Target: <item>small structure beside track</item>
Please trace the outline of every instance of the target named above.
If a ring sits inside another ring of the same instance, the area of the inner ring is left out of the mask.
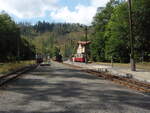
[[[87,60],[87,59],[88,45],[92,42],[89,41],[78,41],[78,46],[76,54],[74,54],[73,58],[72,56],[72,61],[75,62],[86,62]]]

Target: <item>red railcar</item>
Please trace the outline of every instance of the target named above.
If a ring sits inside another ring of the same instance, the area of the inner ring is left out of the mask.
[[[72,57],[72,61],[77,62],[86,62],[87,59],[86,56],[88,48],[88,45],[92,42],[88,41],[78,41],[78,46],[76,54]]]
[[[85,55],[83,54],[75,54],[75,55],[72,59],[73,62],[85,62]]]

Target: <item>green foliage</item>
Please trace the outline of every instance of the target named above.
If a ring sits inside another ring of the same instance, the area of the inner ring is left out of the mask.
[[[108,24],[109,20],[111,17],[112,12],[114,8],[114,6],[112,6],[116,3],[113,1],[112,1],[108,3],[106,7],[107,8],[102,9],[99,13],[98,11],[95,17],[94,16],[93,26],[94,28],[94,32],[91,40],[92,42],[90,49],[91,49],[91,59],[95,61],[105,61],[105,42],[107,39],[107,37],[105,37],[105,33],[107,24]]]
[[[13,61],[19,59],[28,59],[30,55],[30,57],[32,57],[34,52],[33,52],[32,48],[34,48],[33,46],[28,47],[25,45],[29,45],[25,40],[21,38],[20,31],[20,29],[11,18],[8,14],[2,13],[0,15],[0,60],[1,62],[8,61]],[[27,55],[26,53],[28,53],[30,52],[33,54],[31,55],[32,54]]]
[[[10,59],[14,59],[13,55],[14,56],[17,56],[17,51],[13,51],[16,50],[17,50],[17,44],[13,44],[13,42],[13,40],[17,42],[17,40],[21,37],[18,37],[19,31],[17,27],[14,22],[13,22],[9,16],[10,15],[4,14],[0,14],[0,46],[1,44],[0,51],[0,59],[1,61]],[[11,46],[12,44],[15,46]]]
[[[92,45],[91,43],[90,48],[92,60],[97,61],[104,61],[105,59],[104,55],[105,57],[105,51],[104,53],[105,49],[104,51],[105,43],[105,39],[103,33],[98,32],[98,33],[95,34],[91,41],[92,41]]]
[[[34,30],[37,32],[43,33],[48,32],[55,32],[53,33],[64,35],[70,33],[71,32],[78,31],[83,27],[79,24],[75,24],[65,23],[50,23],[43,21],[44,22],[39,21],[38,23],[33,26]]]
[[[138,60],[147,61],[149,60],[150,62],[150,56],[149,58],[150,51],[149,47],[150,43],[150,14],[149,16],[150,12],[150,1],[148,0],[134,0],[133,3],[133,18],[134,32],[135,42],[136,56]]]
[[[31,60],[35,58],[35,50],[36,52],[35,47],[30,41],[30,39],[29,41],[26,37],[22,37],[21,40],[19,50],[20,54],[19,55],[21,60]]]
[[[36,48],[36,53],[38,54],[49,55],[50,57],[54,57],[55,52],[55,47],[59,48],[60,49],[60,53],[65,57],[70,57],[75,51],[78,39],[79,41],[81,37],[86,37],[84,36],[85,32],[84,29],[85,29],[83,25],[78,24],[60,23],[56,23],[40,22],[36,23],[38,24],[32,25],[28,23],[20,23],[19,26],[21,26],[21,34],[26,37],[28,37],[29,40],[33,40],[32,41]]]
[[[93,25],[94,30],[93,35],[91,39],[92,43],[91,46],[91,56],[92,60],[97,61],[110,61],[112,57],[117,62],[129,62],[130,58],[130,49],[129,28],[129,19],[128,14],[129,16],[128,4],[127,2],[123,2],[119,4],[114,1],[115,0],[110,0],[110,1],[105,8],[98,12],[94,18]],[[150,51],[149,47],[150,43],[149,37],[150,37],[150,9],[150,1],[146,0],[133,0],[132,7],[133,30],[134,41],[135,55],[137,61],[143,60],[144,61],[150,61],[150,56],[149,58]]]
[[[105,32],[105,35],[107,38],[105,49],[105,54],[106,59],[111,60],[111,57],[113,57],[115,61],[120,62],[129,62],[129,35],[128,37],[129,32],[127,31],[129,31],[128,20],[128,11],[127,9],[128,7],[126,3],[123,3],[119,5],[114,8],[113,12],[109,21],[107,25],[107,28]]]
[[[54,47],[53,52],[53,56],[58,56],[60,52],[60,49],[58,47]]]

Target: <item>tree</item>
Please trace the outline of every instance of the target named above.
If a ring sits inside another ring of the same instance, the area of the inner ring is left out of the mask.
[[[127,3],[122,3],[114,8],[112,15],[108,23],[107,28],[105,32],[105,36],[107,37],[106,45],[105,47],[106,59],[112,60],[110,59],[113,57],[115,61],[120,62],[129,62],[130,54],[129,47],[130,49],[129,40],[129,32],[128,15],[128,7]]]
[[[96,15],[94,18],[93,27],[94,27],[94,31],[92,35],[91,42],[92,40],[91,49],[91,56],[94,61],[110,61],[113,56],[114,61],[121,62],[129,62],[130,58],[130,45],[129,40],[130,42],[129,35],[129,26],[128,7],[127,2],[116,3],[115,1],[111,0],[107,5],[105,8],[99,8],[102,9]],[[133,0],[132,6],[133,28],[134,45],[135,51],[136,61],[141,61],[139,60],[146,61],[150,61],[150,51],[149,47],[150,43],[149,37],[150,37],[150,9],[150,1],[144,0]]]
[[[150,61],[150,55],[149,57],[150,51],[149,47],[150,43],[150,39],[149,41],[150,33],[150,14],[149,16],[150,12],[150,1],[146,0],[134,0],[133,3],[133,21],[134,19],[133,23],[134,29],[133,28],[134,32],[135,42],[136,56],[137,60],[148,61]]]
[[[17,58],[15,57],[19,55],[16,54],[18,54],[18,50],[20,38],[20,32],[18,27],[15,23],[15,22],[11,20],[10,16],[7,14],[4,13],[0,14],[0,47],[1,45],[0,50],[0,60],[3,61],[13,60]]]
[[[94,18],[93,24],[92,22],[94,28],[94,32],[91,40],[92,42],[90,49],[91,49],[91,56],[92,60],[97,61],[105,61],[105,43],[107,39],[107,37],[105,37],[105,33],[106,27],[109,21],[109,20],[111,17],[112,12],[114,8],[115,3],[116,4],[115,0],[111,0],[106,6],[105,8],[100,8],[103,10],[98,11],[95,17]]]
[[[9,61],[13,61],[21,59],[28,59],[32,57],[32,59],[35,53],[34,48],[34,46],[28,43],[28,42],[21,38],[21,34],[19,26],[16,24],[15,23],[8,14],[4,13],[1,13],[0,16],[0,61],[3,62]]]

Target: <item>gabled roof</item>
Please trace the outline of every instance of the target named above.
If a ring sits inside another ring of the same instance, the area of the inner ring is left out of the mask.
[[[78,44],[85,45],[92,43],[89,41],[78,41]]]

